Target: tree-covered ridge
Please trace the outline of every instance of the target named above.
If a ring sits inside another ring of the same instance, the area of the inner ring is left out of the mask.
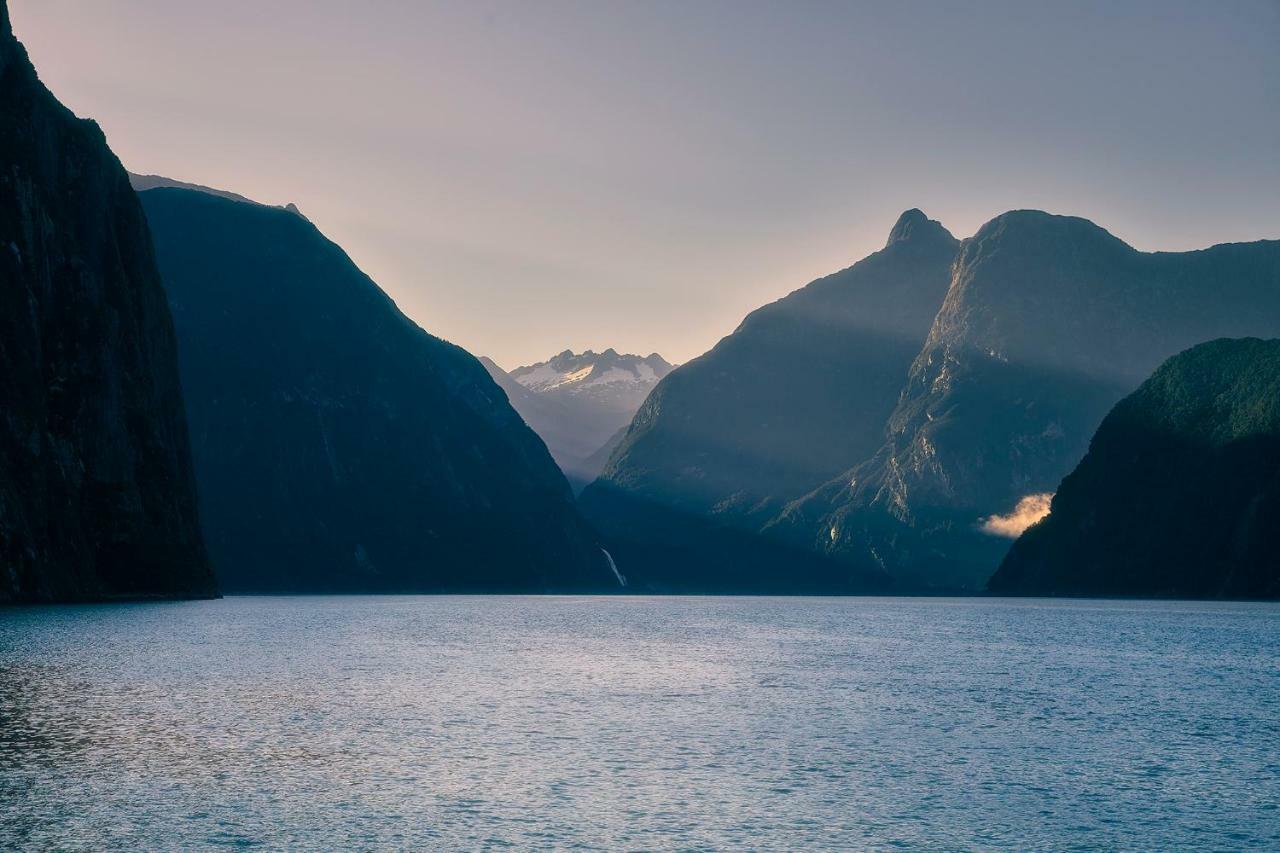
[[[1117,406],[1113,417],[1128,419],[1134,426],[1141,422],[1150,430],[1164,430],[1190,440],[1218,447],[1257,436],[1275,435],[1280,429],[1280,340],[1239,339],[1219,339],[1190,349],[1164,363],[1141,388]]]
[[[993,592],[1021,594],[1116,595],[1187,597],[1280,597],[1280,340],[1219,339],[1193,348],[1167,361],[1136,391],[1118,404],[1102,423],[1083,461],[1061,484],[1048,517],[1022,534],[989,584]]]

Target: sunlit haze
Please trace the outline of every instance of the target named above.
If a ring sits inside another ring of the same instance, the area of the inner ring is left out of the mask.
[[[13,24],[45,82],[74,112],[97,119],[126,167],[234,191],[268,203],[294,202],[425,328],[511,368],[568,348],[619,349],[687,361],[733,329],[747,311],[879,248],[898,212],[918,206],[962,237],[1005,209],[1031,207],[1087,216],[1142,249],[1192,249],[1223,241],[1280,237],[1280,10],[1275,2],[991,3],[462,3],[205,0],[11,0]]]

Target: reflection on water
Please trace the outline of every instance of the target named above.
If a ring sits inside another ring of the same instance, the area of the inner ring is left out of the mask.
[[[1008,847],[1275,848],[1280,841],[1280,605],[831,599],[374,598],[236,598],[215,602],[0,610],[0,846],[177,849],[206,844],[263,845],[275,848],[575,846],[591,848]]]

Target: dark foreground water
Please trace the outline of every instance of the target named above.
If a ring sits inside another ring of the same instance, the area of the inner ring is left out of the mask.
[[[862,599],[370,598],[235,598],[217,602],[0,610],[0,847],[187,849],[205,844],[298,849],[548,847],[679,849],[944,847],[1209,849],[1280,846],[1280,611],[1275,605]]]

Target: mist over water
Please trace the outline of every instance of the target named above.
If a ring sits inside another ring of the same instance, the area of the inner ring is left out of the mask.
[[[0,610],[0,802],[0,846],[176,849],[208,844],[262,844],[275,848],[551,846],[609,849],[969,847],[1273,848],[1280,843],[1280,667],[1280,604],[1244,604],[857,599],[435,598],[235,598],[217,602]]]

